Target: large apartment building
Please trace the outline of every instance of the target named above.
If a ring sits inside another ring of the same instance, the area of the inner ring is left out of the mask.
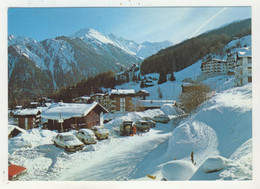
[[[244,47],[246,48],[241,48],[237,50],[237,60],[235,66],[235,80],[236,86],[242,86],[248,83],[252,82],[252,62],[251,47]]]
[[[214,58],[211,58],[202,63],[201,68],[202,73],[205,75],[219,75],[226,74],[227,72],[227,61]]]

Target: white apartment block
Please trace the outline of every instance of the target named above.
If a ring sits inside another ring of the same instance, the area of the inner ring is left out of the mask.
[[[242,86],[248,83],[252,82],[252,60],[251,51],[251,47],[244,47],[246,48],[241,48],[237,50],[237,60],[235,66],[235,80],[236,86]]]
[[[220,75],[227,74],[227,61],[214,58],[211,58],[202,63],[201,68],[202,74],[207,75]]]

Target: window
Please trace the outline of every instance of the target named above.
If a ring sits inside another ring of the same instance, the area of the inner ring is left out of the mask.
[[[123,112],[125,111],[125,98],[120,98],[120,111]]]
[[[252,62],[251,58],[249,56],[248,60],[248,64],[251,64]]]
[[[248,82],[252,82],[252,77],[248,77]]]

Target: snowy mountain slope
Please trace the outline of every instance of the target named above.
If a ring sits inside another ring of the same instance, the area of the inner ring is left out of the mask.
[[[65,37],[61,37],[54,39],[48,39],[41,42],[37,42],[33,39],[9,36],[10,44],[8,48],[8,71],[9,87],[10,99],[11,99],[18,94],[18,98],[25,95],[24,91],[29,91],[25,94],[30,98],[34,98],[35,96],[46,95],[50,92],[61,87],[73,85],[83,79],[109,70],[116,71],[120,70],[122,66],[129,66],[140,61],[140,59],[135,56],[128,53],[117,47],[107,44],[99,45],[95,48],[89,44],[79,39],[72,39]],[[30,93],[32,87],[35,92]],[[13,90],[17,90],[15,94],[13,94]],[[27,81],[29,77],[31,81]]]
[[[152,42],[145,42],[141,44],[138,43],[132,40],[125,39],[121,37],[119,37],[113,34],[105,35],[93,29],[89,28],[85,28],[78,31],[70,36],[74,38],[77,37],[91,44],[97,48],[99,45],[106,44],[110,44],[121,49],[126,52],[132,55],[135,55],[140,58],[145,58],[151,55],[156,53],[160,50],[168,47],[173,45],[174,44],[168,41],[158,42],[150,43]]]
[[[107,36],[93,29],[83,29],[68,37],[63,36],[38,42],[31,38],[12,35],[8,36],[8,77],[9,85],[12,90],[9,90],[9,98],[12,102],[15,95],[13,92],[14,89],[19,94],[17,98],[19,101],[19,97],[24,96],[26,90],[26,96],[33,98],[36,96],[46,95],[50,92],[65,86],[70,86],[80,81],[81,80],[109,70],[117,72],[124,67],[128,67],[141,61],[141,60],[136,53],[142,46],[132,41],[120,38],[113,35]],[[159,50],[165,47],[162,45],[155,49]],[[139,47],[136,49],[132,48],[133,44]],[[37,77],[35,77],[34,72],[37,72]],[[28,77],[31,81],[27,84]],[[35,92],[30,92],[32,87]],[[17,71],[19,70],[24,70],[21,72]],[[29,85],[31,89],[27,89]]]
[[[166,48],[170,46],[171,46],[175,45],[169,41],[155,42],[147,42],[147,41],[141,44],[135,42],[131,40],[123,39],[125,38],[118,37],[112,34],[109,34],[108,37],[112,40],[120,47],[128,52],[130,52],[143,59],[151,55],[156,53],[162,49]]]

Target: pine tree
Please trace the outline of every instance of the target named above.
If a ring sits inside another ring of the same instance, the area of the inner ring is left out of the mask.
[[[176,79],[173,72],[171,72],[170,81],[175,81]]]
[[[159,77],[158,84],[161,84],[166,82],[167,80],[167,75],[163,72],[161,72]]]

